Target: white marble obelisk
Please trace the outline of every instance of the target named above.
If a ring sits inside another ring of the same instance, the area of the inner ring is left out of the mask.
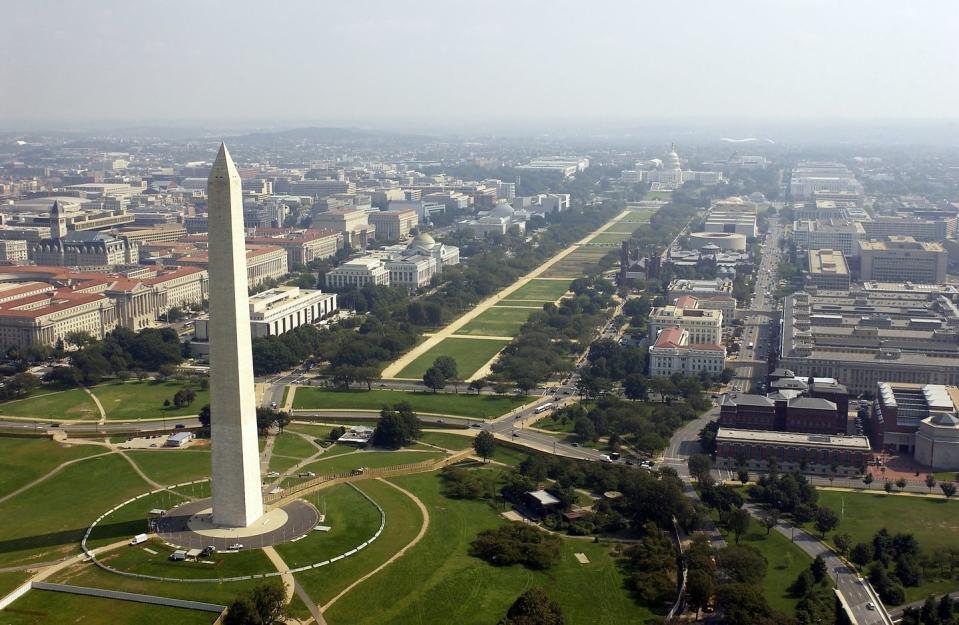
[[[241,183],[237,169],[225,146],[221,144],[208,180],[210,319],[210,367],[213,523],[225,527],[247,527],[264,514],[261,493],[247,283],[247,269]]]

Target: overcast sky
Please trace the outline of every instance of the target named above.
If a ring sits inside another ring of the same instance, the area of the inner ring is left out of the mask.
[[[380,123],[385,121],[600,120],[647,124],[662,119],[742,118],[747,119],[955,119],[959,110],[959,2],[952,0],[659,0],[503,1],[415,0],[191,1],[133,2],[128,0],[32,1],[6,5],[0,46],[0,125],[106,122],[141,123],[215,120],[260,123]]]

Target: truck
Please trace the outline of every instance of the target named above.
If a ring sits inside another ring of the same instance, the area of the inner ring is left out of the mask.
[[[142,533],[136,535],[131,539],[129,544],[132,546],[138,545],[147,542],[148,538],[147,534]]]

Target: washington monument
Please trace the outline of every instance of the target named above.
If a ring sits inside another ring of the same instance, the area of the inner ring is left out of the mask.
[[[247,275],[241,182],[237,169],[225,146],[221,144],[208,180],[210,316],[211,427],[213,523],[225,527],[247,527],[263,515],[259,465],[255,400],[247,285]]]

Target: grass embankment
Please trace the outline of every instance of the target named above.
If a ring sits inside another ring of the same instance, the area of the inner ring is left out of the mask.
[[[41,623],[82,623],[86,625],[168,625],[173,622],[179,625],[208,625],[217,619],[216,613],[102,598],[39,590],[32,590],[3,611],[2,622],[6,625],[33,625]]]
[[[326,614],[329,621],[361,625],[387,622],[425,625],[455,623],[466,625],[492,623],[501,618],[516,597],[533,585],[543,586],[562,607],[567,622],[604,624],[641,623],[652,614],[634,603],[623,586],[623,576],[604,545],[583,541],[564,540],[561,563],[544,572],[531,571],[520,566],[496,568],[468,554],[469,545],[479,531],[505,523],[486,502],[448,499],[440,493],[439,477],[435,473],[390,479],[418,496],[430,511],[430,527],[423,540],[398,560],[339,600]],[[575,552],[585,553],[591,562],[584,565],[575,560]]]
[[[104,447],[93,445],[65,445],[45,439],[7,438],[0,437],[0,496],[8,494],[45,475],[64,462],[106,452]]]
[[[299,388],[294,398],[294,408],[307,410],[326,409],[354,409],[378,411],[385,406],[390,406],[404,401],[409,403],[415,412],[441,414],[483,419],[497,417],[533,399],[526,397],[487,395],[469,395],[464,392],[460,394],[379,390],[360,390],[344,391],[314,388]],[[485,342],[465,339],[469,342]]]

